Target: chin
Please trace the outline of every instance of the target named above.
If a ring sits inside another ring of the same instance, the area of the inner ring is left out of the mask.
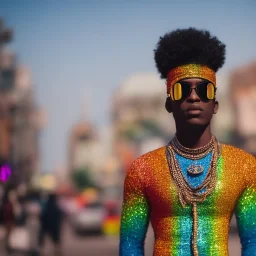
[[[190,117],[192,118],[188,118],[186,121],[186,124],[190,126],[199,127],[203,127],[207,125],[208,123],[201,119],[197,117]]]
[[[182,115],[178,115],[174,116],[175,122],[178,127],[184,127],[199,128],[203,128],[209,125],[210,123],[211,118],[206,116],[200,115],[188,115],[184,114]]]

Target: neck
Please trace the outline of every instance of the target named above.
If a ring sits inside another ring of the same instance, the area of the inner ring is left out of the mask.
[[[202,147],[209,143],[211,139],[211,135],[212,136],[210,127],[209,125],[205,127],[199,127],[201,128],[195,127],[186,127],[178,128],[176,134],[177,138],[181,145],[182,145],[185,147],[194,149]]]

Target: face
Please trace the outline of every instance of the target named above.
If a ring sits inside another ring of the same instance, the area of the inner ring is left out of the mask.
[[[190,87],[191,94],[187,93],[185,98],[180,100],[170,100],[166,105],[168,112],[172,112],[177,126],[182,126],[186,125],[193,126],[205,126],[209,125],[212,118],[213,114],[217,113],[218,107],[218,102],[213,99],[207,99],[201,96],[205,96],[202,91],[206,92],[206,87],[209,82],[206,80],[198,78],[191,78],[187,79],[180,80],[181,88],[184,84],[188,90],[188,87]],[[200,87],[201,93],[199,90]]]

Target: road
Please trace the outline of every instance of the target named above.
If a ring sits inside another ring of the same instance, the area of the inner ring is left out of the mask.
[[[91,236],[75,236],[67,223],[65,224],[62,236],[63,242],[62,248],[63,256],[114,256],[118,256],[118,237]],[[240,256],[240,244],[236,233],[231,235],[229,241],[229,248],[230,256]],[[150,227],[145,244],[145,256],[152,256],[153,242],[153,235],[152,230]],[[52,251],[52,247],[51,243],[47,239],[45,249],[45,255],[50,256],[55,256]],[[2,251],[0,249],[0,255],[7,255],[3,253],[3,248]],[[19,256],[25,254],[13,254],[12,255]],[[35,237],[34,232],[31,236]],[[1,237],[1,231],[0,234]]]

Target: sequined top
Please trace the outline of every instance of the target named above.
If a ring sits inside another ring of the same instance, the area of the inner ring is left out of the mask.
[[[178,198],[177,189],[174,182],[171,177],[165,153],[165,146],[146,154],[135,160],[125,178],[124,193],[121,222],[119,256],[139,256],[144,255],[144,242],[149,222],[150,221],[153,228],[155,237],[154,252],[154,256],[191,256],[191,250],[192,218],[191,211],[191,206],[189,205],[184,208],[180,205]],[[238,224],[239,234],[241,240],[243,256],[256,256],[256,161],[255,157],[241,150],[232,146],[222,144],[222,149],[217,166],[217,182],[215,190],[207,198],[203,203],[198,203],[198,232],[197,243],[199,256],[228,256],[228,234],[231,215],[235,212]]]

